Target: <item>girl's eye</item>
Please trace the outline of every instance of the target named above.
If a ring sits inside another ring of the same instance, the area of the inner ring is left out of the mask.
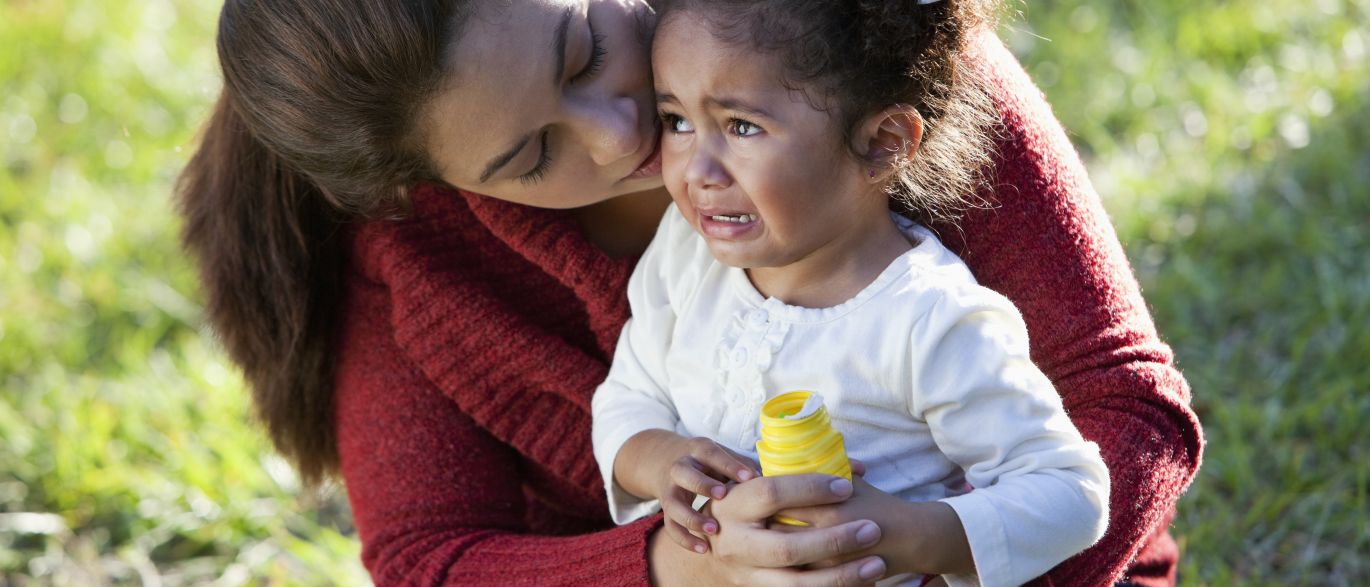
[[[585,67],[571,78],[571,83],[574,84],[581,82],[595,75],[601,68],[606,54],[606,50],[603,46],[604,35],[598,34],[592,34],[592,45],[590,57]]]
[[[676,134],[694,132],[693,126],[684,118],[674,114],[663,113],[661,117],[665,125],[667,132],[676,133]]]
[[[730,130],[736,135],[742,137],[754,136],[761,133],[763,129],[760,126],[742,119],[731,119],[729,122]]]

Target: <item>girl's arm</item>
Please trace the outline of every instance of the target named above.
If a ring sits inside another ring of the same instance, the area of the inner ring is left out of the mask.
[[[1105,530],[1109,490],[1108,474],[1094,444],[1086,443],[1067,417],[1054,387],[1029,359],[1026,330],[1014,308],[1003,298],[980,287],[963,287],[946,295],[927,312],[915,332],[912,371],[916,376],[909,408],[914,416],[925,421],[942,454],[962,468],[973,491],[941,501],[954,509],[974,557],[974,573],[987,585],[1021,585],[1096,542]],[[973,584],[973,577],[958,577],[955,569],[926,568],[922,571],[948,575],[950,584]]]
[[[1040,93],[998,38],[985,34],[981,47],[1005,127],[998,142],[997,164],[992,175],[994,209],[970,211],[955,227],[941,227],[942,239],[970,265],[980,283],[1007,296],[1021,311],[1030,332],[1032,359],[1053,381],[1071,418],[1086,439],[1097,442],[1110,473],[1112,490],[1108,531],[1096,545],[1048,572],[1040,584],[1101,585],[1115,583],[1125,572],[1138,577],[1143,570],[1128,565],[1146,545],[1152,563],[1145,569],[1163,579],[1174,570],[1177,552],[1163,529],[1178,499],[1198,469],[1203,445],[1201,427],[1189,404],[1189,388],[1174,365],[1171,350],[1160,341],[1121,246],[1073,148]]]
[[[675,433],[680,423],[675,397],[670,393],[666,362],[677,319],[676,304],[694,287],[692,276],[698,275],[701,264],[708,264],[707,250],[673,206],[662,217],[655,238],[638,263],[627,285],[627,296],[632,317],[624,324],[606,380],[596,389],[592,401],[594,455],[599,464],[607,491],[613,520],[621,524],[653,513],[659,508],[666,514],[665,529],[682,547],[704,552],[709,546],[700,536],[717,532],[717,522],[691,508],[695,494],[722,498],[728,481],[744,481],[757,475],[744,461],[707,438],[690,439]]]
[[[893,572],[944,575],[952,585],[1021,585],[1094,543],[1103,534],[1108,502],[1108,475],[1095,446],[1084,441],[1070,422],[1050,381],[1030,363],[1025,329],[1009,301],[983,288],[968,286],[941,295],[913,328],[909,369],[914,376],[909,399],[910,415],[925,421],[941,453],[965,471],[965,479],[975,490],[936,502],[907,502],[861,482],[853,498],[832,508],[815,508],[797,516],[823,527],[861,517],[879,519],[886,536],[873,552],[886,558]]]

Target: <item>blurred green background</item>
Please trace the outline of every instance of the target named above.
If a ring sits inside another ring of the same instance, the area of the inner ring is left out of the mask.
[[[1176,350],[1210,442],[1204,466],[1181,507],[1173,529],[1183,549],[1183,585],[1370,585],[1370,532],[1366,531],[1370,444],[1370,292],[1370,0],[1084,1],[1022,3],[1002,33],[1048,96],[1087,162],[1136,270],[1163,336]],[[212,43],[217,4],[191,1],[9,0],[0,4],[0,405],[0,584],[364,583],[342,489],[304,497],[289,466],[273,455],[250,419],[242,380],[200,326],[200,298],[189,262],[178,249],[169,191],[219,85]]]

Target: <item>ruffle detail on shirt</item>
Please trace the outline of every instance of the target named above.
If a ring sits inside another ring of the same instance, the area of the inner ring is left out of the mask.
[[[782,304],[777,300],[771,299],[762,304],[734,315],[718,346],[714,359],[725,401],[714,406],[706,423],[715,429],[734,429],[740,432],[739,442],[745,444],[755,437],[760,407],[766,398],[766,393],[763,374],[772,366],[776,354],[782,346],[791,326],[789,322],[778,318],[776,311]],[[741,418],[738,426],[723,426],[724,417]]]

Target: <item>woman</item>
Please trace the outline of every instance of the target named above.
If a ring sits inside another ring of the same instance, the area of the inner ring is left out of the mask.
[[[212,322],[252,386],[256,407],[275,444],[312,481],[339,471],[347,485],[368,568],[378,583],[640,583],[851,584],[872,582],[885,572],[882,561],[861,552],[879,539],[878,521],[862,520],[792,534],[766,530],[765,519],[791,507],[857,508],[873,489],[819,476],[763,479],[743,484],[712,507],[721,527],[709,555],[692,554],[662,539],[659,517],[610,529],[589,441],[589,395],[603,377],[626,312],[623,285],[668,201],[660,185],[648,61],[650,9],[633,0],[258,2],[228,0],[222,12],[218,42],[226,85],[200,147],[179,185],[187,246],[199,259]],[[1153,329],[1125,258],[1076,157],[1040,96],[1001,45],[985,36],[984,60],[1005,125],[993,178],[995,209],[974,211],[959,222],[966,238],[947,238],[986,285],[1013,299],[1030,325],[1034,360],[1051,376],[1080,432],[1100,445],[1112,477],[1112,519],[1102,542],[1044,576],[1042,584],[1172,584],[1176,547],[1164,529],[1199,462],[1202,440],[1185,384]]]

